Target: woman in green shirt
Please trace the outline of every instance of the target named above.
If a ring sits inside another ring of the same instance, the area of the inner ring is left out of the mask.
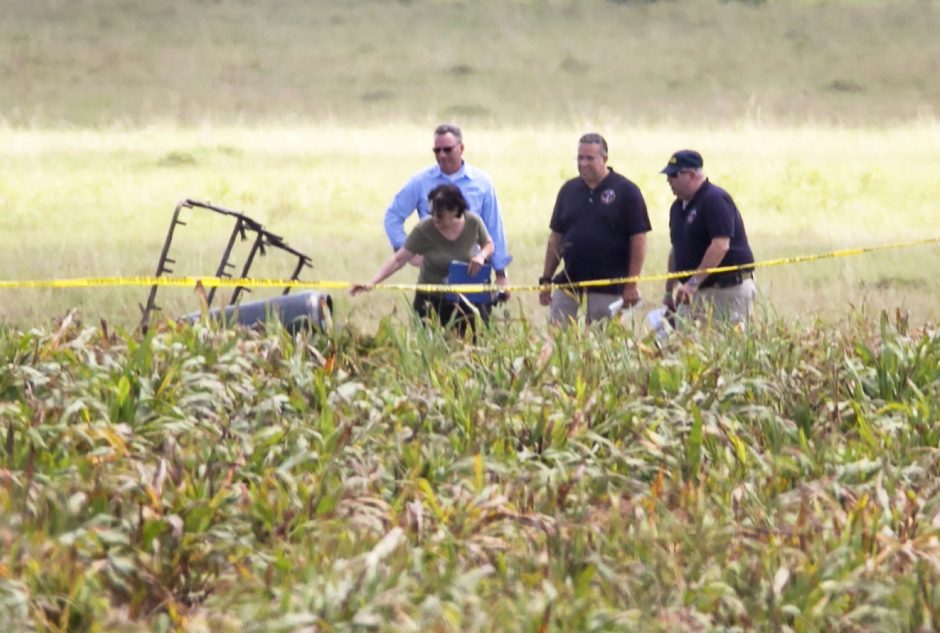
[[[468,204],[457,185],[448,184],[436,187],[428,195],[431,208],[431,217],[421,220],[409,234],[404,245],[393,254],[380,268],[369,284],[355,284],[350,291],[353,296],[370,289],[383,281],[416,257],[421,257],[418,284],[446,284],[451,261],[469,261],[468,274],[472,276],[479,272],[494,250],[494,244],[481,218],[468,212]],[[447,300],[443,293],[429,293],[416,291],[413,306],[419,316],[425,319],[432,311],[438,314],[441,324],[448,324],[456,315],[461,331],[468,316],[466,308],[457,302]]]

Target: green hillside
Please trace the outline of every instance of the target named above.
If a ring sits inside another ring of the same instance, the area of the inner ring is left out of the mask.
[[[12,125],[84,125],[137,124],[156,121],[290,122],[298,118],[366,123],[391,119],[423,123],[445,119],[516,125],[551,122],[594,121],[615,116],[634,123],[755,118],[779,122],[883,123],[931,114],[940,97],[940,3],[928,1],[856,2],[720,2],[716,0],[408,0],[290,1],[204,0],[166,4],[139,0],[0,0],[0,116]]]

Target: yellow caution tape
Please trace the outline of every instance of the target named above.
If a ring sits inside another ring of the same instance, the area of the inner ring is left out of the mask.
[[[352,283],[340,281],[326,281],[310,282],[270,279],[253,279],[247,278],[239,279],[207,277],[126,276],[124,277],[93,277],[65,279],[19,281],[0,281],[0,289],[9,288],[71,288],[94,287],[141,286],[193,287],[200,284],[206,288],[235,287],[254,288],[275,287],[339,289],[351,287]]]
[[[766,260],[744,265],[725,266],[699,270],[690,270],[657,274],[545,285],[523,285],[467,284],[458,285],[438,284],[377,284],[372,289],[414,291],[431,293],[452,292],[471,293],[505,291],[513,292],[602,287],[617,284],[640,282],[661,281],[686,277],[695,273],[723,273],[811,262],[826,259],[854,256],[883,250],[898,249],[940,243],[940,238],[929,238],[918,240],[839,250],[824,253]],[[70,288],[138,286],[191,287],[199,285],[209,288],[278,288],[332,290],[348,289],[357,284],[346,281],[301,281],[274,279],[238,279],[211,277],[126,276],[122,277],[92,277],[65,279],[13,281],[0,280],[0,289],[49,288]]]

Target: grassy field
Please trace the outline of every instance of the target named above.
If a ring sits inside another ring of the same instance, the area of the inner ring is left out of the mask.
[[[254,128],[196,128],[155,127],[127,130],[40,130],[0,129],[0,243],[0,268],[7,279],[153,274],[175,203],[187,197],[245,211],[314,259],[305,280],[367,280],[389,252],[381,225],[385,206],[409,174],[429,162],[430,133],[426,127],[404,124],[368,128],[332,125]],[[690,145],[703,151],[710,176],[731,191],[742,210],[755,254],[762,260],[931,237],[940,187],[934,175],[940,168],[940,127],[929,121],[886,129],[854,128],[739,126],[714,129],[633,126],[615,121],[603,130],[611,145],[611,165],[636,180],[646,195],[653,223],[646,273],[665,271],[669,190],[658,171],[673,150]],[[758,275],[768,309],[787,317],[810,313],[837,318],[853,306],[908,310],[916,323],[936,318],[938,249],[937,245],[768,269]],[[585,128],[467,129],[466,158],[490,172],[497,184],[514,259],[510,272],[514,281],[530,285],[540,274],[548,221],[558,186],[574,174],[575,141]],[[133,327],[146,288],[67,290],[4,290],[0,318],[23,327],[78,307],[87,318]],[[180,230],[175,252],[178,274],[212,275],[231,226],[192,214],[190,225]],[[336,292],[339,318],[373,330],[380,316],[405,305],[399,293],[377,293],[352,301]],[[198,304],[190,291],[168,289],[160,293],[169,317],[197,309]],[[287,277],[293,262],[272,256],[257,262],[255,277]],[[541,321],[543,314],[532,293],[518,293],[511,311]],[[649,297],[658,298],[662,282],[649,282],[640,288]],[[407,269],[392,280],[409,284],[417,275]],[[234,260],[241,265],[247,250],[241,249]]]
[[[447,118],[513,127],[545,122],[598,127],[611,117],[643,124],[673,121],[692,125],[750,118],[789,123],[881,124],[934,115],[940,94],[938,82],[940,7],[931,1],[725,2],[717,0],[414,0],[288,1],[257,3],[240,0],[206,0],[156,5],[145,0],[0,1],[0,65],[0,115],[14,125],[137,125],[166,120],[198,125],[206,121],[265,123],[312,119],[366,124],[407,119],[427,125]]]
[[[605,1],[258,3],[224,0],[161,7],[133,0],[40,1],[29,3],[1,0],[0,61],[0,202],[0,277],[13,279],[152,273],[173,206],[185,196],[244,211],[314,258],[313,278],[355,281],[367,278],[388,251],[379,226],[386,204],[410,173],[429,162],[429,129],[440,120],[453,119],[466,127],[469,160],[490,172],[498,185],[514,257],[513,279],[527,284],[539,275],[547,221],[558,185],[573,174],[574,141],[583,131],[600,130],[612,144],[611,164],[638,182],[647,198],[655,224],[647,273],[664,270],[668,189],[656,171],[675,148],[694,147],[705,153],[708,170],[740,202],[758,258],[764,259],[931,236],[937,196],[938,129],[932,109],[938,98],[937,68],[940,9],[933,2],[628,2]],[[760,279],[768,309],[786,316],[822,313],[836,318],[851,307],[903,307],[919,322],[933,318],[937,248],[921,248],[763,272]],[[0,320],[25,327],[77,307],[87,316],[132,328],[145,289],[3,292]],[[180,236],[180,273],[205,274],[214,271],[227,227],[197,224]],[[374,295],[351,306],[338,296],[341,317],[373,329],[380,316],[404,305],[400,296]],[[187,292],[166,293],[167,315],[191,311],[195,304]],[[518,294],[512,314],[539,314],[533,296]],[[277,261],[265,261],[255,276],[286,275]],[[643,291],[655,298],[660,286],[651,283]]]

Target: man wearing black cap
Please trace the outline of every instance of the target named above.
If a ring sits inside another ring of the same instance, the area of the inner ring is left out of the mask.
[[[646,251],[646,233],[651,230],[646,204],[638,187],[607,165],[608,147],[605,139],[600,134],[590,133],[582,136],[579,141],[577,159],[579,177],[569,180],[560,188],[550,223],[550,231],[540,285],[578,282],[640,276]],[[563,326],[578,315],[579,304],[584,303],[588,322],[610,317],[621,306],[628,309],[641,301],[636,282],[595,287],[589,290],[571,289],[540,292],[540,303],[550,307],[550,321]],[[563,258],[564,271],[555,277],[555,271]]]
[[[691,307],[692,316],[707,316],[736,323],[745,323],[751,313],[756,290],[752,269],[745,265],[755,263],[747,238],[742,217],[730,195],[724,190],[710,182],[704,174],[702,156],[694,150],[681,150],[672,155],[661,173],[665,174],[676,199],[670,209],[670,232],[671,246],[668,262],[669,272],[701,270],[731,266],[744,266],[744,270],[712,274],[698,272],[680,282],[674,278],[667,281],[664,302],[668,309],[675,310],[677,305]]]

